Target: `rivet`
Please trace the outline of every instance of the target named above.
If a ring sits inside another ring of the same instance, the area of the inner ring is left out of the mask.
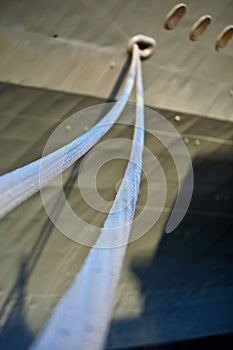
[[[113,69],[115,68],[116,64],[113,60],[110,64],[110,68]]]
[[[35,304],[32,300],[29,305],[30,308],[32,309],[36,308],[36,302]]]
[[[199,146],[200,145],[200,141],[197,139],[198,140],[194,140],[196,141],[194,142],[196,146]]]
[[[89,129],[89,127],[88,126],[84,126],[83,129],[84,131],[88,131]]]
[[[174,118],[175,121],[178,122],[182,119],[181,118],[179,115],[176,115]]]
[[[72,125],[68,124],[66,126],[66,131],[70,131],[71,130],[71,126]]]
[[[229,94],[232,98],[233,94],[233,89],[232,87],[229,91]]]
[[[190,141],[188,137],[185,137],[184,140],[185,144],[189,144]]]

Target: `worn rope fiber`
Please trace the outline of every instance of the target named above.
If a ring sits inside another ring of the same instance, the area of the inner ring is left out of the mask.
[[[103,249],[92,248],[89,253],[80,271],[71,286],[58,304],[51,317],[30,349],[35,350],[43,350],[52,349],[61,350],[65,349],[74,350],[80,349],[81,350],[98,350],[103,349],[109,327],[113,305],[114,297],[119,280],[135,211],[139,190],[142,167],[142,159],[144,143],[144,112],[143,89],[141,69],[141,63],[137,45],[134,45],[133,49],[137,62],[137,93],[136,116],[134,133],[130,158],[125,173],[114,202],[102,229],[99,237],[97,241],[97,246],[106,247]],[[127,203],[126,207],[123,203]]]
[[[89,130],[73,141],[59,149],[49,154],[44,157],[4,175],[0,176],[0,219],[8,213],[18,206],[54,179],[58,175],[69,167],[93,147],[109,130],[119,117],[125,106],[128,100],[132,90],[135,78],[136,70],[136,55],[134,50],[132,57],[131,64],[125,87],[118,101],[106,115],[94,126]]]

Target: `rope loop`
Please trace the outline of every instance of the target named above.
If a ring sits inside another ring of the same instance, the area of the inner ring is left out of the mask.
[[[139,34],[134,36],[128,41],[127,48],[127,52],[132,55],[133,47],[136,44],[138,46],[139,50],[139,54],[142,59],[149,58],[153,53],[155,49],[156,45],[156,40],[153,38],[145,35]]]

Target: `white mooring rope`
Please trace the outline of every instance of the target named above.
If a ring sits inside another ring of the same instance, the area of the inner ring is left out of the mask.
[[[62,172],[72,165],[77,160],[81,157],[93,147],[109,130],[119,117],[125,106],[128,100],[132,90],[135,78],[136,70],[136,56],[134,51],[132,58],[131,65],[125,87],[118,101],[106,115],[94,126],[75,140],[50,154],[44,157],[4,175],[0,176],[0,218],[1,218],[18,206],[46,185]]]
[[[136,203],[138,196],[142,166],[142,158],[144,143],[144,108],[143,89],[140,56],[138,46],[134,44],[133,49],[137,64],[137,92],[136,119],[132,147],[129,161],[123,179],[112,207],[106,220],[100,235],[97,241],[97,246],[103,246],[107,248],[102,249],[92,248],[87,257],[79,273],[70,287],[58,304],[49,320],[31,348],[33,350],[46,350],[51,349],[62,350],[66,349],[71,350],[98,350],[103,349],[110,323],[114,297],[119,280],[125,254],[136,207]],[[122,207],[126,202],[128,206]]]

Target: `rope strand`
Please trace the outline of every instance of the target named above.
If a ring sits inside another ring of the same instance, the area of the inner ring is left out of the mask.
[[[54,349],[61,350],[65,349],[74,350],[78,349],[82,350],[86,349],[99,350],[103,349],[109,327],[113,305],[114,297],[120,277],[122,267],[135,211],[139,190],[142,167],[142,159],[144,143],[144,111],[143,90],[140,55],[136,44],[133,49],[137,62],[137,94],[136,117],[132,147],[130,157],[123,180],[120,186],[112,207],[104,224],[103,228],[97,241],[98,245],[106,248],[100,249],[92,248],[87,257],[79,273],[72,284],[59,303],[51,317],[33,345],[30,350],[39,350]],[[128,202],[127,206],[123,205]]]
[[[76,161],[80,158],[94,146],[109,130],[119,117],[123,110],[130,96],[134,83],[136,71],[136,55],[134,50],[128,77],[124,89],[117,103],[112,108],[95,126],[70,143],[44,157],[4,175],[0,176],[0,218],[1,218],[18,206],[46,185],[62,172],[72,165]]]

